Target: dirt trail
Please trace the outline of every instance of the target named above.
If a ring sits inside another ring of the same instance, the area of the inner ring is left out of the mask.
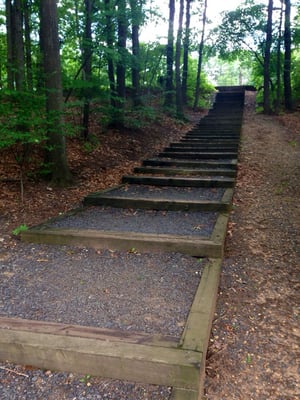
[[[299,363],[300,359],[300,331],[299,327],[300,315],[299,303],[300,259],[299,235],[300,229],[300,191],[299,134],[296,130],[297,126],[284,119],[254,114],[255,97],[248,94],[243,128],[238,177],[229,229],[217,311],[212,333],[207,366],[206,398],[210,400],[215,399],[294,400],[300,397]]]

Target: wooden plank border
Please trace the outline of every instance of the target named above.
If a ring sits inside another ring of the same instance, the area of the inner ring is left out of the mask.
[[[4,317],[0,318],[0,360],[35,366],[41,368],[100,376],[104,378],[117,379],[168,386],[173,386],[171,400],[201,400],[204,390],[205,360],[210,334],[211,326],[216,304],[221,268],[221,259],[210,259],[205,267],[189,313],[184,331],[180,340],[169,336],[153,335],[123,331],[50,322],[28,320]]]
[[[33,228],[26,231],[22,232],[21,237],[22,241],[26,242],[51,244],[60,245],[73,245],[83,247],[90,247],[98,249],[108,248],[128,251],[132,248],[142,251],[149,251],[158,252],[162,251],[173,252],[178,252],[194,256],[203,256],[215,258],[221,256],[223,252],[222,247],[222,242],[213,241],[209,237],[191,236],[162,235],[127,232],[100,231],[83,229],[69,229],[53,228],[49,229],[43,228]]]
[[[35,321],[21,320],[16,325],[16,320],[11,321],[0,318],[0,360],[28,365],[32,365],[39,368],[93,375],[108,378],[133,381],[159,385],[183,388],[194,391],[198,391],[200,366],[202,365],[202,353],[178,348],[171,341],[168,346],[166,339],[160,342],[160,338],[147,340],[146,335],[139,335],[144,337],[146,344],[127,339],[118,340],[115,334],[112,341],[107,331],[106,337],[85,337],[83,331],[81,336],[68,334],[65,326],[57,324],[53,333],[47,322],[43,330],[43,323]],[[31,324],[31,329],[27,328]],[[38,325],[38,329],[34,328]]]

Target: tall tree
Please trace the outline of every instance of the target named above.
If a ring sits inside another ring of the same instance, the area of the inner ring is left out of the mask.
[[[189,51],[190,43],[190,23],[191,17],[190,12],[192,0],[186,0],[186,10],[185,25],[185,29],[183,47],[183,58],[182,79],[182,100],[184,105],[188,104],[187,103],[187,92],[188,70]]]
[[[117,46],[118,56],[116,70],[117,93],[116,106],[114,113],[114,119],[113,124],[119,127],[123,127],[124,123],[125,97],[126,85],[126,76],[127,54],[126,48],[127,34],[127,28],[128,26],[126,8],[126,0],[117,0],[117,15],[118,35]]]
[[[85,22],[83,44],[82,58],[83,72],[83,80],[88,82],[87,86],[84,90],[83,120],[82,121],[82,136],[86,139],[88,139],[89,131],[90,106],[91,96],[91,90],[90,88],[92,76],[92,18],[93,0],[84,0],[85,12]]]
[[[207,12],[207,0],[205,0],[204,3],[203,9],[202,24],[202,30],[201,37],[199,45],[198,54],[198,63],[197,70],[196,85],[195,92],[194,105],[194,109],[196,109],[198,105],[200,94],[200,86],[202,67],[203,57],[204,39],[205,35],[205,31],[207,16],[206,18]]]
[[[178,29],[176,42],[175,65],[176,87],[176,113],[178,118],[182,118],[184,117],[183,106],[182,96],[181,77],[181,56],[182,36],[183,26],[184,4],[184,0],[180,0],[179,14],[178,25]]]
[[[292,97],[291,80],[291,4],[290,0],[285,0],[285,15],[284,38],[284,44],[285,48],[284,57],[284,93],[285,107],[288,111],[293,109]]]
[[[142,102],[140,94],[140,50],[139,35],[140,23],[142,15],[142,2],[135,0],[130,0],[131,15],[132,25],[131,31],[132,47],[132,91],[133,105],[136,107],[142,105]]]
[[[271,112],[270,97],[270,60],[271,56],[272,34],[273,7],[273,0],[269,0],[268,5],[267,20],[266,33],[266,37],[264,57],[264,86],[263,105],[264,113],[268,114]]]
[[[7,65],[8,87],[11,89],[23,90],[25,87],[25,60],[24,49],[23,26],[23,5],[21,0],[6,0],[6,18],[7,40]]]
[[[166,70],[165,91],[165,97],[164,106],[168,108],[174,106],[174,95],[173,74],[174,52],[174,29],[175,7],[175,0],[169,0],[169,18],[168,37],[168,41],[166,51],[167,52],[166,56],[166,60],[167,66],[166,65],[167,72]]]
[[[47,155],[46,159],[49,164],[51,171],[51,178],[53,183],[63,186],[71,182],[72,178],[67,163],[65,140],[63,133],[62,114],[62,86],[59,41],[58,32],[58,21],[56,0],[44,0],[40,2],[40,38],[46,97],[47,127]]]
[[[30,18],[31,10],[31,1],[25,0],[24,0],[23,5],[24,3],[24,27],[25,45],[25,49],[26,71],[26,83],[29,90],[33,90],[33,85],[32,56],[31,35],[31,22]]]
[[[117,94],[116,90],[115,71],[114,61],[113,57],[114,49],[114,25],[113,21],[114,5],[112,4],[112,0],[105,0],[105,7],[106,25],[105,29],[106,37],[107,49],[106,53],[107,65],[107,70],[109,82],[110,90],[110,100],[113,110],[116,106],[116,100]]]
[[[7,36],[6,34],[7,46],[7,84],[8,88],[12,90],[14,87],[14,70],[13,66],[14,60],[14,51],[13,36],[15,29],[14,30],[13,13],[11,1],[12,0],[7,0],[5,1],[6,13],[6,28]]]
[[[281,4],[280,11],[279,20],[278,33],[277,44],[276,75],[276,93],[275,108],[275,112],[278,113],[280,108],[281,98],[281,70],[282,72],[281,63],[281,56],[282,38],[282,34],[283,12],[283,0],[281,0]]]
[[[15,84],[17,90],[23,90],[25,87],[25,59],[24,50],[23,27],[23,5],[21,0],[15,0],[13,6],[13,13],[15,33],[14,38],[14,45],[15,61],[14,65],[15,69]]]

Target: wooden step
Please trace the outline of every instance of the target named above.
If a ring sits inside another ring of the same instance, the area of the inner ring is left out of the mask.
[[[46,225],[41,225],[22,232],[22,241],[32,243],[40,243],[58,245],[67,245],[102,249],[123,250],[128,251],[133,248],[140,252],[176,252],[197,257],[203,257],[218,258],[223,256],[223,247],[227,229],[228,213],[220,213],[217,218],[212,232],[209,236],[193,235],[185,235],[148,233],[128,231],[109,231],[90,229],[66,228],[53,228]]]
[[[214,176],[230,176],[234,177],[236,175],[236,171],[232,169],[226,169],[222,168],[218,169],[200,169],[190,168],[190,169],[163,167],[155,167],[146,166],[142,167],[138,167],[134,168],[134,173],[139,174],[147,174],[166,175],[170,176],[175,175],[192,176],[196,175],[197,176],[209,176],[207,175]]]
[[[176,166],[182,168],[216,168],[214,167],[236,169],[237,165],[237,159],[231,159],[220,161],[222,160],[197,160],[169,159],[165,159],[161,158],[156,158],[144,160],[142,164],[145,166]]]
[[[180,144],[178,145],[170,145],[170,147],[166,147],[163,151],[172,152],[209,152],[216,151],[220,152],[224,151],[229,152],[237,152],[238,148],[238,146],[226,145],[198,145],[192,145]]]
[[[167,158],[188,159],[200,160],[203,159],[233,159],[237,157],[237,153],[235,152],[182,152],[175,152],[165,151],[163,152],[158,154],[158,157]]]
[[[200,178],[186,177],[183,178],[179,177],[163,177],[143,176],[129,175],[127,176],[123,176],[122,183],[137,184],[163,186],[201,187],[233,187],[235,181],[233,178],[225,177],[204,177]]]

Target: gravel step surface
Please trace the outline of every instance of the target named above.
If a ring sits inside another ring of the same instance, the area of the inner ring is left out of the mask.
[[[214,227],[218,214],[213,212],[194,212],[172,211],[143,210],[139,209],[124,209],[109,207],[101,207],[88,207],[72,215],[67,215],[52,222],[45,224],[50,228],[61,228],[86,229],[110,231],[133,232],[137,232],[147,234],[158,234],[181,235],[202,236],[209,237]]]
[[[92,249],[63,246],[31,245],[22,243],[15,253],[0,253],[0,316],[15,317],[113,329],[167,335],[180,338],[205,264],[205,260],[183,255],[176,253],[140,254],[133,250],[128,252],[104,250],[100,251]]]
[[[178,200],[195,201],[201,201],[205,200],[214,201],[221,201],[224,194],[225,190],[224,188],[207,188],[185,187],[154,186],[148,185],[138,185],[130,184],[114,189],[103,195],[105,196],[117,196],[125,198],[137,197],[138,198],[140,197],[150,199]]]

